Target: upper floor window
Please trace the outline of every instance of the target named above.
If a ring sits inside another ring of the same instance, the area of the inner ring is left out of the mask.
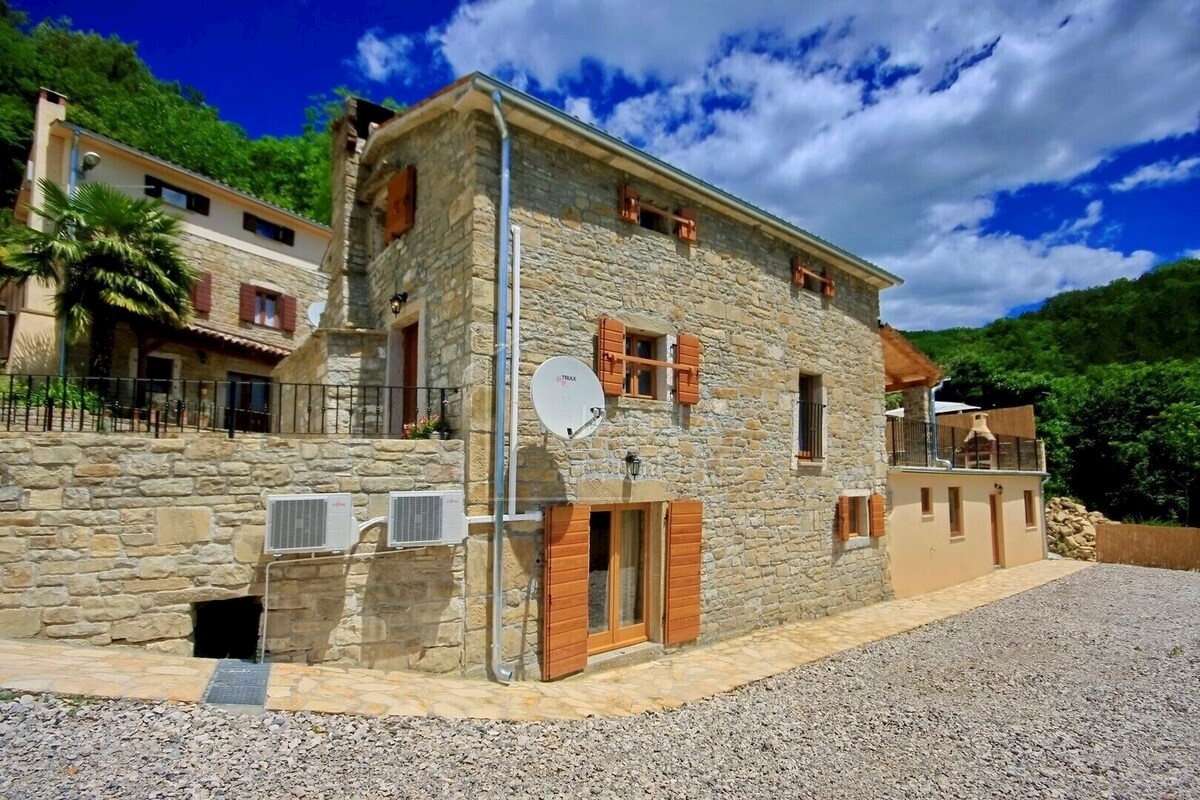
[[[1037,526],[1036,509],[1034,492],[1030,490],[1024,490],[1024,500],[1025,522],[1027,528],[1032,528]]]
[[[243,322],[270,328],[275,328],[288,332],[294,331],[296,326],[296,318],[297,302],[295,297],[249,283],[243,283],[240,288],[239,309],[239,318]]]
[[[825,297],[832,299],[835,295],[835,283],[829,269],[823,267],[819,269],[811,264],[806,257],[795,255],[792,259],[792,282],[805,290],[820,294]]]
[[[293,229],[265,220],[247,212],[243,213],[243,229],[265,238],[290,246],[294,246],[294,233]]]
[[[150,175],[144,175],[144,191],[147,196],[158,198],[167,204],[203,215],[208,215],[210,210],[210,201],[206,196],[175,186]]]
[[[656,397],[657,374],[657,366],[638,363],[627,359],[625,373],[625,395],[652,399]],[[657,360],[658,340],[650,336],[636,333],[626,333],[625,348],[626,355],[641,359]]]
[[[673,211],[667,208],[656,206],[642,199],[637,188],[630,184],[624,184],[619,189],[619,215],[622,220],[635,223],[644,228],[666,234],[673,234],[683,242],[697,243],[696,210],[686,207],[681,207]]]
[[[803,374],[799,376],[796,417],[797,445],[796,456],[799,461],[816,461],[824,458],[823,445],[824,422],[823,417],[824,407],[822,390],[819,376]]]

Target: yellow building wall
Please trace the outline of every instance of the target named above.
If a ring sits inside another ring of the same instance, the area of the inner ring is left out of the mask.
[[[1044,516],[1041,504],[1041,474],[991,471],[891,469],[888,478],[892,504],[887,523],[890,579],[896,597],[909,597],[954,585],[988,573],[995,568],[989,496],[997,493],[1000,499],[999,548],[1000,567],[1010,567],[1041,560],[1043,556]],[[949,489],[957,486],[961,493],[962,513],[961,536],[950,537]],[[1024,491],[1033,491],[1034,526],[1026,527]],[[932,515],[922,515],[921,488],[929,488],[932,493]]]

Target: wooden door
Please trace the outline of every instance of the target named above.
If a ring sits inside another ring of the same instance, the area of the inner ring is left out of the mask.
[[[647,641],[648,556],[649,544],[648,534],[649,505],[617,505],[592,508],[589,524],[588,653],[593,654]]]
[[[403,415],[402,420],[404,425],[416,423],[418,418],[419,350],[419,323],[415,322],[401,329],[401,344],[403,400]]]
[[[1002,521],[1000,501],[1000,494],[993,493],[989,496],[993,559],[994,566],[998,567],[1002,566]]]

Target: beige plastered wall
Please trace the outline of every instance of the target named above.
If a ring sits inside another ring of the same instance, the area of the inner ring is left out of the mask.
[[[954,585],[988,573],[994,569],[990,496],[997,493],[1001,501],[1000,562],[1002,567],[1011,567],[1043,559],[1044,523],[1041,493],[1042,474],[992,471],[891,469],[888,476],[891,509],[887,519],[889,568],[892,587],[897,597],[907,597]],[[962,536],[952,537],[949,531],[949,491],[951,487],[960,487],[962,502]],[[1024,491],[1033,491],[1035,526],[1026,527]],[[922,515],[921,488],[932,490],[932,515]]]

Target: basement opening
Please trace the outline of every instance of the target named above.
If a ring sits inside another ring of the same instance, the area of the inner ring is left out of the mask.
[[[194,627],[194,657],[221,658],[252,660],[256,659],[262,604],[261,597],[242,597],[230,599],[193,603]]]

